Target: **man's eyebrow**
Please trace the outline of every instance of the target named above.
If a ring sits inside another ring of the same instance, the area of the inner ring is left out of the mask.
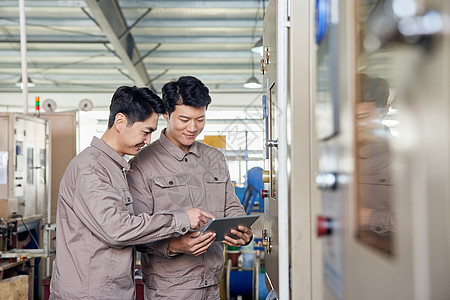
[[[152,132],[154,132],[156,129],[152,127],[144,127],[147,129]]]
[[[191,119],[191,117],[183,115],[179,115],[178,117],[180,118]],[[194,119],[205,118],[205,115],[202,115],[197,117]]]

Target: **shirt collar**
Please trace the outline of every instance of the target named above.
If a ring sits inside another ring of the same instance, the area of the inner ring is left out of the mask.
[[[167,138],[165,134],[166,128],[164,128],[161,132],[160,136],[159,141],[162,147],[172,156],[176,159],[180,161],[185,157],[187,153],[186,153],[172,142],[172,141]],[[188,154],[189,153],[191,153],[196,155],[199,156],[198,145],[197,147],[198,142],[196,141],[190,146]]]
[[[123,168],[127,171],[130,169],[130,166],[126,160],[118,153],[115,150],[102,140],[94,136],[91,142],[91,146],[96,148],[107,155],[108,156]]]

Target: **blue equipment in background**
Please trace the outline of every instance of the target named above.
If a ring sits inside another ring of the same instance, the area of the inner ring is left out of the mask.
[[[264,188],[264,184],[262,180],[262,173],[263,169],[260,167],[253,167],[248,171],[247,175],[247,179],[244,188],[235,187],[235,192],[244,207],[247,214],[249,214],[252,212],[264,212],[264,201],[261,197],[260,191]]]

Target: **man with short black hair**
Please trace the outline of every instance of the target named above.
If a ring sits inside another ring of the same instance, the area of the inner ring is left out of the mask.
[[[206,109],[211,102],[208,88],[197,78],[190,76],[183,76],[164,85],[162,89],[163,100],[168,111],[163,115],[167,122],[167,128],[162,131],[159,139],[144,149],[130,162],[131,168],[128,178],[136,212],[146,212],[153,215],[164,210],[183,209],[198,207],[218,217],[227,217],[245,215],[245,211],[234,192],[224,154],[219,150],[194,140],[204,129]],[[199,236],[199,232],[191,232],[183,236],[172,237],[137,247],[142,252],[141,261],[146,299],[219,299],[219,287],[223,266],[223,243],[215,242],[215,234],[209,233]],[[236,236],[235,240],[227,235],[225,243],[232,246],[241,246],[249,243],[253,235],[250,228],[239,226],[238,230],[230,231]]]
[[[171,211],[163,210],[150,216],[144,213],[135,216],[133,208],[133,200],[129,190],[126,177],[129,165],[122,155],[135,155],[143,147],[150,142],[151,133],[157,129],[158,115],[165,112],[164,105],[159,97],[147,88],[122,86],[117,89],[111,100],[108,128],[100,139],[94,137],[90,146],[74,158],[69,164],[61,181],[58,200],[56,224],[56,258],[51,281],[51,290],[50,299],[135,299],[134,266],[135,254],[133,245],[153,241],[187,233],[191,229],[199,228],[213,216],[196,208],[187,210],[175,209]]]

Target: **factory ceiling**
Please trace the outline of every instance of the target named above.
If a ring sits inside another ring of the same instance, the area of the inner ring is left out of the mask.
[[[262,78],[259,71],[259,54],[251,53],[251,48],[261,39],[264,10],[268,0],[159,0],[112,0],[106,1],[88,0],[84,1],[68,0],[53,1],[25,0],[28,76],[36,86],[28,88],[30,92],[110,92],[121,85],[148,86],[159,92],[163,84],[182,75],[192,75],[198,77],[215,93],[248,92],[242,85],[254,74],[261,82]],[[22,74],[19,5],[18,0],[2,0],[0,4],[0,92],[21,92],[16,85]]]

